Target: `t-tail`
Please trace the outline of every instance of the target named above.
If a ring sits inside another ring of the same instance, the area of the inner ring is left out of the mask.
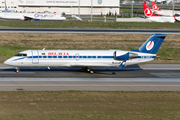
[[[153,14],[153,13],[145,1],[143,4],[144,13],[146,17],[158,16],[160,15],[157,15]]]
[[[153,34],[148,38],[150,39],[147,39],[145,43],[137,50],[133,50],[131,51],[146,53],[152,54],[156,54],[156,53],[164,40],[167,35],[165,34]]]
[[[155,2],[152,2],[153,11],[161,11],[161,9],[157,6]]]

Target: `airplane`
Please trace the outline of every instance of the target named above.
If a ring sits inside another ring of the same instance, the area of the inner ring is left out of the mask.
[[[66,20],[66,18],[60,14],[56,14],[44,13],[18,13],[8,10],[7,11],[6,0],[5,1],[5,10],[2,12],[0,12],[0,19],[9,20],[17,20],[32,21],[59,21],[63,20],[62,21]]]
[[[0,15],[0,19],[9,20],[17,20],[32,21],[58,21],[65,20],[67,19],[60,14],[41,13],[18,13],[12,12],[14,13],[10,12],[1,12]]]
[[[167,16],[180,15],[180,11],[174,11],[174,15],[173,13],[173,10],[162,10],[157,6],[155,2],[152,2],[153,12],[153,13],[158,15]]]
[[[150,9],[146,3],[145,1],[143,4],[144,13],[146,18],[144,18],[150,20],[148,21],[157,22],[168,22],[173,23],[177,20],[175,20],[174,17],[171,17],[161,16],[153,14],[153,13]]]
[[[85,70],[90,73],[94,73],[95,68],[108,68],[113,67],[117,68],[120,67],[125,67],[131,65],[147,62],[152,61],[156,57],[156,53],[167,35],[165,34],[152,34],[141,47],[137,50],[126,51],[118,50],[43,50],[26,50],[21,52],[5,61],[4,64],[15,67],[16,73],[19,73],[20,71],[19,67],[46,67],[50,70],[50,67],[58,67],[77,68],[81,68]]]

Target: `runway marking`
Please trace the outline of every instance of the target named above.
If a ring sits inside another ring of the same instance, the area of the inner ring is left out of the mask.
[[[0,74],[35,74],[35,72],[25,72],[25,71],[18,73],[10,71],[11,72],[0,72]]]
[[[3,81],[18,81],[16,82],[25,81],[25,82],[34,81],[41,82],[46,81],[53,82],[54,80],[54,82],[58,81],[67,82],[180,82],[180,78],[25,78],[17,77],[15,78],[0,78],[0,82]]]
[[[8,84],[0,84],[0,87],[180,87],[180,85],[74,85],[60,84],[50,84],[46,85],[46,84],[37,85],[33,84],[34,85],[30,84],[32,85],[26,84],[18,84],[14,85]]]

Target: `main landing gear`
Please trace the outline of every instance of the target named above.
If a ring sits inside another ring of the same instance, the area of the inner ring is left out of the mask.
[[[87,71],[91,74],[93,74],[95,72],[91,69],[87,68]]]
[[[82,68],[83,70],[89,72],[91,74],[95,73],[93,72],[95,71],[89,68]]]
[[[19,74],[20,70],[17,66],[15,69],[17,74],[18,72]]]

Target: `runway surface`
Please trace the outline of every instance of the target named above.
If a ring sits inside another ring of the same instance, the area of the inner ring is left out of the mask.
[[[170,30],[166,29],[168,30],[156,29],[65,29],[49,28],[0,28],[0,33],[65,33],[82,34],[152,34],[156,33],[171,34],[180,34],[180,30]]]
[[[0,64],[0,91],[23,91],[21,90],[30,91],[46,91],[69,90],[82,90],[105,91],[165,91],[180,91],[180,64],[156,64],[136,65],[121,69],[113,69],[115,68],[107,69],[97,69],[94,74],[90,74],[78,68],[74,69],[62,68],[52,68],[49,70],[46,68],[21,68],[21,73],[15,73],[14,68],[6,66]]]

